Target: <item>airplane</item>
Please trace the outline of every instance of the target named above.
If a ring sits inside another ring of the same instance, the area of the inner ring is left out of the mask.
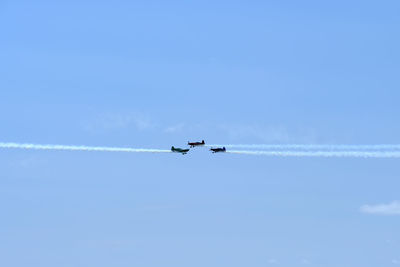
[[[226,152],[226,148],[224,147],[222,148],[212,148],[209,150],[213,152],[211,153]]]
[[[190,149],[186,149],[176,148],[173,146],[171,148],[172,153],[173,152],[178,153],[182,153],[182,155],[184,155],[188,153]]]
[[[203,139],[202,142],[188,142],[188,145],[192,148],[197,146],[201,146],[206,144],[205,143]]]

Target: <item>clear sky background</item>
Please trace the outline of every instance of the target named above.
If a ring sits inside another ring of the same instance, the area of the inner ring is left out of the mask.
[[[209,143],[279,144],[290,143],[321,144],[367,144],[400,143],[399,105],[400,93],[400,3],[396,1],[66,1],[3,1],[0,6],[0,142],[17,142],[114,146],[169,149],[173,145],[183,147],[188,140],[204,140]],[[144,266],[301,266],[380,267],[400,265],[400,216],[382,214],[393,213],[399,208],[399,165],[399,159],[279,158],[239,155],[213,155],[199,148],[185,156],[174,154],[134,154],[6,150],[0,150],[0,266]],[[386,204],[377,211],[363,213],[360,207],[368,205]]]

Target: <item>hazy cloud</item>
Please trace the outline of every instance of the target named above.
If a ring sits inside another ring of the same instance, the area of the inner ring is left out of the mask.
[[[314,142],[316,140],[314,131],[307,129],[291,130],[289,131],[286,127],[277,125],[275,126],[255,125],[257,124],[249,125],[231,125],[223,124],[218,127],[227,133],[228,137],[232,140],[250,139],[267,143],[289,143],[293,142],[306,143]]]
[[[181,132],[183,129],[185,125],[184,123],[178,123],[180,124],[173,125],[168,127],[164,129],[164,132],[169,133],[174,133]]]
[[[274,259],[269,259],[268,262],[270,264],[277,264],[278,262],[278,260]]]
[[[393,201],[392,203],[386,204],[368,205],[364,205],[360,207],[360,211],[364,213],[380,215],[400,215],[400,201]]]
[[[128,128],[133,127],[137,130],[141,131],[153,128],[157,125],[149,118],[150,117],[143,114],[137,113],[104,113],[99,115],[94,119],[89,122],[84,123],[85,130],[93,132],[100,131],[104,131],[124,129]]]
[[[22,158],[18,159],[15,159],[10,162],[10,164],[12,167],[25,168],[29,168],[43,165],[47,163],[45,159],[35,156],[29,156],[27,157]]]

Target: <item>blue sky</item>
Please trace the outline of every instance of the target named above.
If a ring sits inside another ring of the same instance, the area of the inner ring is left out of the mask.
[[[137,147],[168,149],[171,145],[182,146],[189,140],[205,140],[210,143],[245,143],[365,144],[399,143],[400,55],[400,4],[396,1],[208,1],[109,1],[0,1],[0,142],[18,142]],[[399,200],[398,159],[276,158],[236,155],[211,155],[204,149],[184,156],[167,154],[128,154],[6,150],[0,150],[0,264],[6,266],[281,266],[395,266],[400,264],[400,216],[383,214]]]

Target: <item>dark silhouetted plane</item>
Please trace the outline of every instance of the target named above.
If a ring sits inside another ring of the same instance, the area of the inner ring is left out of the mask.
[[[184,155],[188,153],[189,151],[189,149],[174,148],[176,147],[172,146],[171,148],[172,153],[173,152],[178,153],[182,153]]]
[[[202,142],[188,142],[188,145],[192,148],[197,146],[201,146],[205,145],[205,141],[203,139]]]
[[[222,148],[212,148],[209,150],[213,152],[212,153],[226,152],[226,148],[224,147]]]

